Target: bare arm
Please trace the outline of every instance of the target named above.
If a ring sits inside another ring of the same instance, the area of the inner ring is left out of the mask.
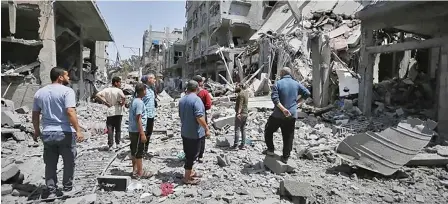
[[[77,133],[78,133],[82,132],[78,122],[77,116],[75,108],[71,107],[73,108],[67,108],[67,112],[68,118],[70,122],[74,128]]]
[[[36,140],[37,140],[37,138],[40,133],[40,111],[33,111],[32,114],[32,122],[34,129],[35,135],[34,133],[33,139]]]
[[[96,98],[98,99],[105,104],[109,106],[111,105],[106,101],[106,100],[102,94],[98,93],[97,95],[96,93]]]
[[[203,116],[199,117],[196,118],[196,119],[200,126],[201,126],[205,129],[206,133],[209,129],[207,124],[205,120],[205,117]]]
[[[140,134],[141,135],[145,135],[144,132],[142,120],[142,115],[140,114],[139,113],[136,117],[137,124],[138,126],[138,130]]]

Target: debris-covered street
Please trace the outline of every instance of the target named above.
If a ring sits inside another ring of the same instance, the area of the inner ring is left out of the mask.
[[[448,32],[446,24],[448,3],[416,1],[402,2],[383,1],[371,2],[345,0],[341,1],[199,1],[171,2],[170,7],[179,4],[187,19],[180,19],[184,28],[175,28],[150,26],[137,41],[143,47],[118,46],[107,23],[110,17],[99,12],[110,2],[82,1],[2,1],[2,17],[1,182],[1,201],[5,203],[56,203],[75,204],[98,203],[264,203],[322,204],[327,203],[448,203]],[[117,46],[134,53],[121,60]],[[152,2],[127,2],[142,6],[160,4]],[[241,131],[242,141],[235,141],[237,128],[246,129]],[[274,132],[274,149],[270,148],[269,132]],[[108,46],[116,47],[116,55],[111,58]],[[125,2],[114,2],[121,10]],[[292,151],[288,149],[293,136]]]

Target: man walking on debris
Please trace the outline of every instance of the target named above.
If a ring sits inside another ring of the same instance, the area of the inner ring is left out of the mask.
[[[265,141],[268,149],[262,152],[270,156],[274,155],[273,133],[277,131],[279,127],[281,128],[283,143],[283,154],[281,158],[282,162],[286,163],[290,155],[293,143],[297,108],[298,100],[306,99],[310,96],[310,92],[300,83],[291,78],[291,69],[285,66],[280,72],[281,79],[274,84],[271,97],[275,105],[274,110],[267,122],[265,129]],[[298,95],[300,95],[301,99],[298,99]]]
[[[181,120],[181,134],[183,142],[183,148],[185,155],[186,162],[184,166],[185,170],[185,176],[184,174],[183,182],[187,184],[198,184],[199,180],[195,179],[200,176],[192,170],[194,162],[198,156],[201,149],[201,140],[202,138],[210,136],[210,131],[204,117],[205,113],[204,105],[202,104],[201,100],[197,95],[199,85],[195,80],[190,80],[187,84],[187,93],[184,97],[180,99],[179,104],[179,116]]]
[[[246,135],[245,130],[246,122],[248,115],[248,101],[249,95],[244,84],[240,84],[235,88],[235,92],[238,94],[236,100],[235,110],[236,114],[235,121],[235,132],[233,149],[237,148],[239,137],[240,132],[241,132],[242,138],[241,143],[239,147],[241,150],[245,149]]]
[[[145,132],[146,124],[146,112],[144,103],[142,99],[146,94],[146,87],[143,83],[138,83],[135,87],[136,96],[131,103],[129,110],[129,134],[131,142],[130,146],[132,159],[133,172],[133,176],[137,178],[148,178],[152,176],[151,173],[143,170],[143,163],[142,161],[146,143],[147,139]]]
[[[199,86],[199,91],[197,94],[198,96],[201,100],[205,108],[204,117],[206,122],[208,121],[207,118],[207,110],[211,109],[212,103],[210,95],[208,91],[204,88],[204,84],[203,79],[200,75],[197,75],[193,77],[193,80],[197,82]],[[202,160],[205,149],[205,137],[201,138],[201,148],[198,157],[198,162],[200,163],[204,162]]]
[[[107,115],[106,123],[108,134],[108,145],[109,149],[114,149],[120,144],[121,140],[121,126],[124,108],[125,100],[125,96],[123,92],[120,87],[121,87],[121,77],[112,77],[112,86],[104,89],[96,94],[96,98],[102,101],[108,108],[106,111],[106,117]],[[115,139],[114,137],[114,130],[115,131]],[[116,140],[114,144],[114,139]]]
[[[144,153],[148,153],[148,151],[149,141],[153,131],[154,125],[154,120],[156,113],[156,107],[155,105],[156,101],[154,88],[155,82],[155,76],[154,74],[150,74],[142,77],[142,83],[144,83],[146,87],[146,94],[143,98],[143,101],[145,105],[146,115],[147,119],[146,128],[146,137],[147,139],[145,145]]]
[[[47,198],[61,197],[63,193],[59,191],[57,185],[57,166],[60,154],[62,155],[64,168],[63,177],[63,191],[67,193],[73,190],[73,178],[75,165],[76,151],[76,141],[80,142],[84,140],[83,134],[79,125],[75,108],[76,106],[76,100],[74,90],[66,86],[69,82],[68,72],[61,68],[55,67],[50,72],[50,76],[52,83],[40,89],[35,93],[33,105],[32,120],[34,131],[33,139],[36,141],[40,135],[44,145],[43,156],[45,167],[45,181],[47,187],[42,197]],[[42,114],[42,133],[40,129],[40,114]]]

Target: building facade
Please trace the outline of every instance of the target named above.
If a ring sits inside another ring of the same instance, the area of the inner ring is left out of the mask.
[[[247,1],[243,0],[225,1],[186,1],[186,15],[187,19],[186,26],[186,60],[187,66],[184,72],[186,77],[190,77],[198,74],[205,77],[209,77],[213,80],[219,80],[219,75],[228,78],[232,77],[228,73],[233,71],[236,66],[234,62],[235,55],[237,55],[243,51],[243,47],[248,43],[250,37],[259,29],[263,22],[263,18],[270,7],[268,2],[258,1]],[[218,51],[221,50],[226,59],[224,63]],[[230,71],[226,71],[226,64]]]
[[[164,57],[165,50],[172,44],[177,41],[182,41],[183,37],[183,30],[176,28],[171,31],[169,27],[165,27],[163,31],[156,31],[152,30],[152,26],[150,25],[149,29],[145,31],[143,35],[142,54],[142,58],[143,64],[146,68],[146,70],[158,73],[163,73]]]
[[[165,50],[164,57],[165,55],[164,62],[164,75],[167,77],[179,77],[184,78],[185,76],[184,70],[185,66],[185,42],[181,41],[180,42],[176,42],[172,44],[169,48]]]

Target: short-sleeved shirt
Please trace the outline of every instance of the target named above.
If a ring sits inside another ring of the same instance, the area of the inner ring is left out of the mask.
[[[72,88],[59,84],[50,84],[40,89],[35,93],[34,98],[33,107],[33,111],[40,111],[42,115],[42,125],[43,131],[55,131],[72,132],[76,132],[72,126],[68,118],[67,112],[67,108],[72,108],[76,107],[75,93]]]
[[[125,96],[122,90],[116,87],[108,87],[99,92],[98,91],[98,95],[103,96],[106,101],[107,102],[112,105],[111,107],[107,108],[106,113],[106,117],[118,115],[123,115],[123,113],[124,107],[118,103],[125,97]]]
[[[205,136],[205,131],[203,127],[197,122],[197,117],[201,117],[204,116],[205,110],[203,103],[199,97],[195,93],[191,93],[186,95],[180,99],[179,104],[179,114],[181,121],[181,135],[186,138],[193,139],[197,139],[201,138]]]
[[[142,99],[145,105],[146,113],[147,118],[154,118],[156,114],[155,101],[155,95],[154,90],[150,87],[146,85],[146,94]]]
[[[136,117],[138,115],[142,115],[142,122],[143,130],[147,129],[146,128],[146,122],[147,120],[145,106],[143,101],[139,98],[134,98],[129,109],[129,126],[128,128],[129,132],[139,132],[138,125]]]

